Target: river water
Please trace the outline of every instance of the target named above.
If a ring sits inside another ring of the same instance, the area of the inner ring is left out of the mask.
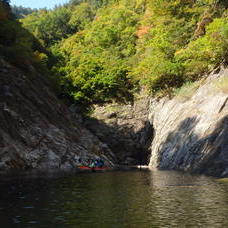
[[[228,183],[222,183],[213,178],[202,176],[185,174],[176,172],[160,171],[156,172],[146,171],[115,171],[117,172],[94,173],[81,173],[56,177],[30,177],[28,176],[8,177],[1,178],[0,189],[0,228],[23,227],[42,227],[52,228],[77,227],[100,228],[105,227],[109,228],[126,227],[132,228],[165,227],[228,227]]]

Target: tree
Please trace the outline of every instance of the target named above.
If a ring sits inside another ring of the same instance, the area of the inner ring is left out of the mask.
[[[81,3],[80,5],[76,6],[72,12],[71,17],[69,23],[72,27],[72,30],[75,32],[77,32],[85,28],[93,19],[95,15],[91,7],[88,3]]]
[[[7,18],[12,18],[12,16],[10,7],[9,3],[11,2],[8,0],[0,0],[0,21],[1,19],[3,20]]]
[[[0,0],[1,1],[4,3],[9,5],[10,4],[10,0]]]
[[[44,45],[48,47],[62,39],[67,38],[73,32],[71,27],[69,23],[71,15],[69,8],[61,7],[53,11],[48,12],[44,12],[42,16],[38,20],[36,31],[37,37],[44,42]]]
[[[17,19],[19,19],[23,18],[28,15],[34,13],[32,12],[37,12],[37,9],[26,8],[22,6],[17,6],[13,5],[15,6],[11,6],[12,13],[14,14]]]

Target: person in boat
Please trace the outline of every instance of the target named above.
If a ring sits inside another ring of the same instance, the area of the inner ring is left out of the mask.
[[[95,168],[96,166],[96,161],[91,159],[89,159],[89,165],[87,165],[91,168]]]
[[[96,165],[98,168],[102,168],[104,165],[104,161],[101,159],[97,159],[96,164]]]
[[[104,161],[101,159],[89,159],[88,162],[88,167],[91,168],[100,168],[104,167]]]

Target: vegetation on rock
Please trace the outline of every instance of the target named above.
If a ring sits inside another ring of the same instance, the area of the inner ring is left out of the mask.
[[[25,17],[30,14],[32,14],[32,13],[37,11],[37,9],[28,8],[20,6],[15,6],[15,5],[11,7],[12,12],[17,19],[20,19]]]
[[[221,0],[169,0],[134,0],[130,1],[124,0],[72,0],[67,4],[57,7],[53,10],[37,10],[19,21],[23,24],[24,30],[16,20],[10,20],[11,15],[8,9],[8,2],[1,0],[0,13],[0,44],[5,56],[14,59],[20,59],[16,55],[18,49],[28,59],[36,58],[50,69],[57,79],[61,89],[61,94],[80,105],[85,106],[104,103],[114,100],[125,102],[132,101],[134,93],[139,87],[146,87],[153,95],[163,95],[172,92],[183,85],[200,79],[203,74],[211,70],[223,61],[227,61],[228,55],[228,18],[227,1]],[[28,33],[25,28],[32,33],[36,39]],[[47,51],[41,49],[41,43]]]
[[[31,68],[31,66],[36,66],[37,70],[46,71],[46,66],[42,60],[47,58],[46,51],[37,39],[16,20],[10,8],[9,1],[4,0],[0,0],[0,56],[5,58],[6,60],[22,69],[27,70]]]

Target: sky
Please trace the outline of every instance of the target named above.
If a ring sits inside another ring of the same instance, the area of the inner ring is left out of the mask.
[[[49,8],[53,8],[56,5],[62,4],[70,1],[68,0],[12,0],[10,1],[11,5],[13,5],[26,7],[35,8],[45,8],[45,7],[49,9]]]

